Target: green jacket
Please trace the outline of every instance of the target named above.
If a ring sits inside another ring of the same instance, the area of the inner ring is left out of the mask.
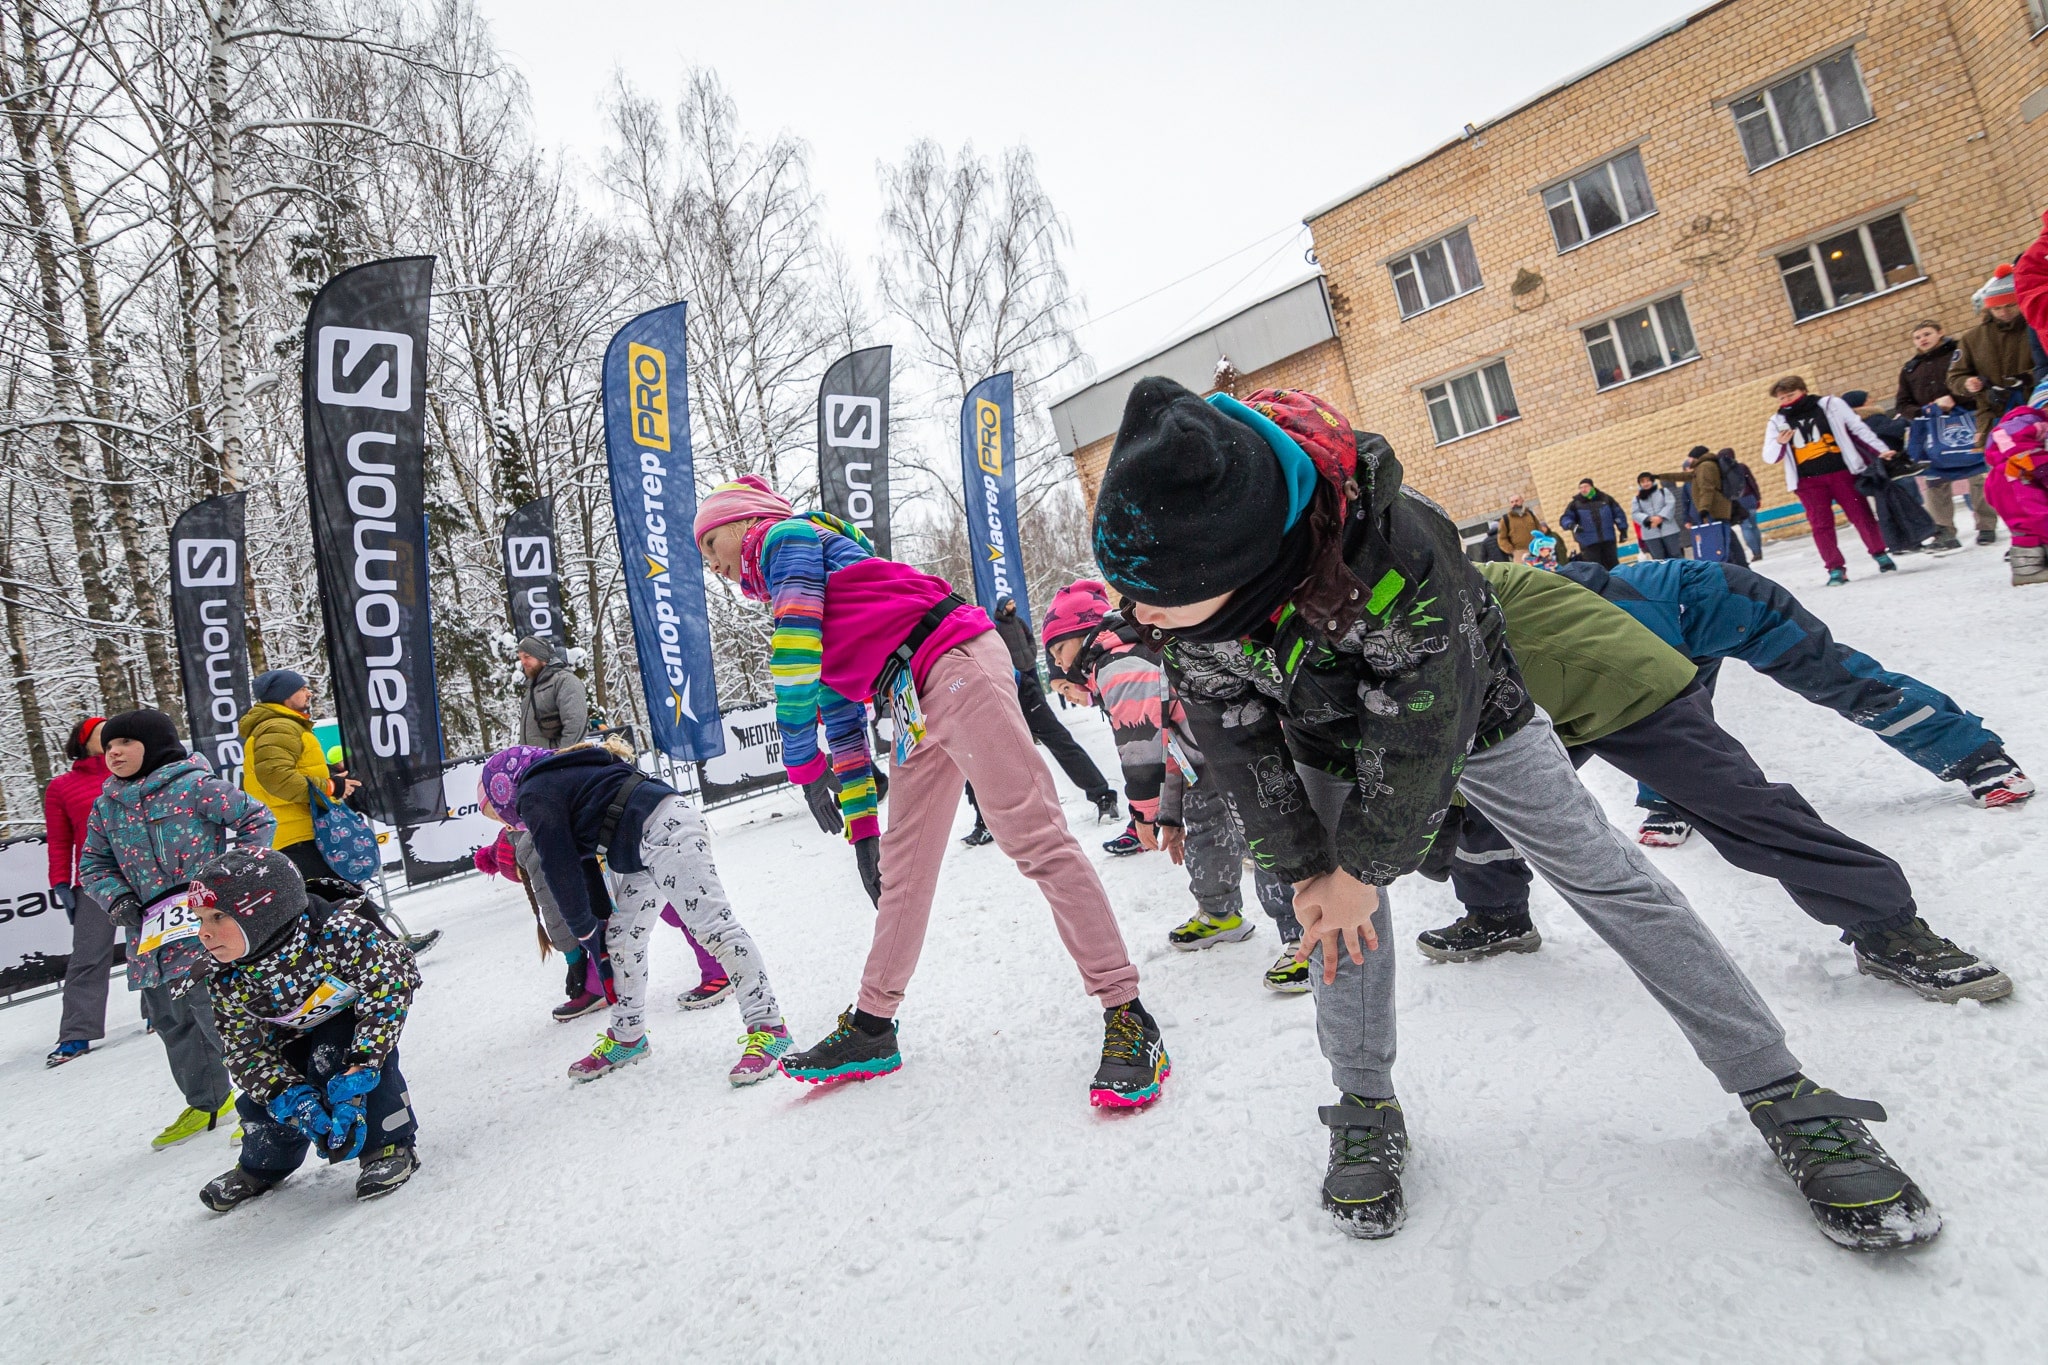
[[[1697,667],[1624,610],[1569,579],[1530,566],[1494,563],[1479,565],[1504,613],[1509,647],[1532,699],[1547,713],[1567,747],[1583,745],[1631,725],[1667,705],[1695,679]]]

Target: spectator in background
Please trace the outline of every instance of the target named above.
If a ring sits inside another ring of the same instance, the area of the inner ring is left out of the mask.
[[[352,780],[335,783],[316,735],[310,715],[312,695],[305,676],[286,668],[258,674],[252,685],[254,704],[237,722],[245,756],[242,772],[242,789],[265,805],[276,820],[274,846],[292,860],[306,880],[332,883],[347,890],[332,893],[343,897],[356,894],[355,888],[337,875],[323,857],[316,842],[312,814],[312,792],[315,787],[333,800],[343,799],[359,785]]]
[[[1902,455],[1910,424],[1867,404],[1869,395],[1861,390],[1846,391],[1841,397],[1878,438],[1882,449],[1864,451],[1873,467],[1858,478],[1858,488],[1871,498],[1880,528],[1893,556],[1936,548],[1939,532],[1924,506],[1912,462]]]
[[[1979,323],[1961,337],[1947,373],[1948,390],[1976,411],[1976,447],[1981,452],[1992,428],[2009,407],[2025,402],[2034,382],[2032,339],[2020,309],[2011,267],[2001,265],[1977,295],[1985,312]],[[1981,472],[1970,479],[1970,502],[1976,517],[1978,545],[1995,544],[1998,517],[1984,496],[1984,476]],[[1937,522],[1952,525],[1952,504],[1933,510]],[[1934,495],[1937,486],[1930,479],[1929,492]],[[1933,501],[1943,504],[1945,497],[1938,494]]]
[[[1649,559],[1683,558],[1683,529],[1678,517],[1678,500],[1675,492],[1661,483],[1655,474],[1645,471],[1638,474],[1638,491],[1632,506],[1639,547]]]
[[[1511,562],[1526,562],[1532,537],[1538,534],[1551,534],[1550,528],[1531,510],[1526,506],[1524,496],[1518,493],[1512,497],[1508,510],[1499,520],[1496,543]]]
[[[1610,568],[1618,565],[1618,544],[1627,539],[1627,517],[1617,500],[1597,488],[1590,477],[1579,481],[1578,491],[1560,518],[1560,528],[1571,531],[1579,548],[1579,556]]]
[[[1725,523],[1730,525],[1727,563],[1747,564],[1742,546],[1733,529],[1739,506],[1724,489],[1724,465],[1705,445],[1698,445],[1690,450],[1682,463],[1681,472],[1657,475],[1666,482],[1685,484],[1685,494],[1681,516],[1685,525],[1696,526]]]
[[[1760,560],[1762,556],[1761,530],[1755,515],[1761,505],[1761,490],[1750,467],[1737,459],[1734,449],[1725,447],[1716,452],[1715,459],[1720,468],[1722,490],[1733,506],[1742,510],[1737,516],[1736,526],[1752,560]],[[1738,557],[1731,562],[1743,563]]]
[[[1845,564],[1835,536],[1834,507],[1839,504],[1881,573],[1896,571],[1870,507],[1855,487],[1855,476],[1870,466],[1858,441],[1874,448],[1880,445],[1873,433],[1840,397],[1812,395],[1802,377],[1789,376],[1774,383],[1771,392],[1780,407],[1768,422],[1761,456],[1766,463],[1784,463],[1787,484],[1799,499],[1828,575],[1828,586],[1847,583]]]
[[[1895,403],[1897,416],[1908,423],[1929,405],[1947,411],[1956,405],[1947,383],[1948,369],[1957,349],[1957,343],[1945,335],[1938,321],[1929,319],[1915,323],[1909,337],[1915,352],[1901,368]]]
[[[80,888],[79,857],[83,849],[90,812],[110,776],[103,755],[100,716],[80,720],[65,741],[64,754],[73,761],[70,770],[53,778],[45,790],[44,805],[51,902],[64,910],[72,925],[72,945],[63,984],[59,1040],[45,1063],[53,1068],[87,1053],[92,1042],[104,1038],[109,978],[116,935],[114,925],[99,902]]]

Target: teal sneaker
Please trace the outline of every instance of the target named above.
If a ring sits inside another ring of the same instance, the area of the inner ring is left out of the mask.
[[[617,1040],[608,1029],[593,1047],[590,1053],[570,1066],[567,1073],[574,1082],[586,1082],[594,1080],[644,1059],[651,1050],[650,1040],[645,1035],[631,1043]]]

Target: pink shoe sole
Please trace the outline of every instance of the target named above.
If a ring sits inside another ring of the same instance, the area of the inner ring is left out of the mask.
[[[1164,1082],[1171,1074],[1171,1065],[1162,1067],[1158,1080],[1150,1086],[1140,1091],[1128,1093],[1105,1090],[1091,1089],[1090,1102],[1093,1107],[1120,1109],[1132,1109],[1146,1107],[1160,1099]]]

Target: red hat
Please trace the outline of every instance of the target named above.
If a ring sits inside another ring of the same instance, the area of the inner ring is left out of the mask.
[[[1107,586],[1098,580],[1081,579],[1060,590],[1054,597],[1042,628],[1043,641],[1047,648],[1062,640],[1082,636],[1097,628],[1112,608]]]

